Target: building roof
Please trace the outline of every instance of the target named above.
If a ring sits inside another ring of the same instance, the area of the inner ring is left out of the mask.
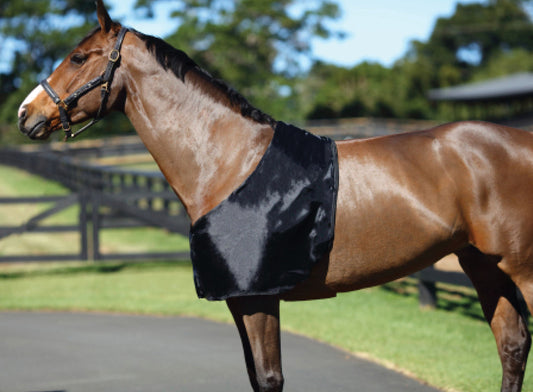
[[[467,84],[446,88],[430,90],[428,94],[429,99],[437,101],[490,101],[514,98],[518,98],[533,94],[533,73],[520,73],[480,82]]]

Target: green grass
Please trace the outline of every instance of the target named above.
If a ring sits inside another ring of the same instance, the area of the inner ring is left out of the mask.
[[[225,315],[226,311],[223,303],[208,303],[203,309],[199,309],[198,303],[192,283],[190,263],[170,263],[155,262],[135,264],[114,263],[108,264],[53,264],[44,268],[34,265],[6,268],[0,275],[0,309],[33,310],[46,309],[57,310],[120,312],[165,315],[192,315],[200,317],[212,316],[220,320],[229,321],[229,315]]]
[[[68,190],[59,184],[57,183],[45,180],[18,169],[0,165],[0,195],[3,196],[15,194],[30,196],[63,195],[68,194]]]

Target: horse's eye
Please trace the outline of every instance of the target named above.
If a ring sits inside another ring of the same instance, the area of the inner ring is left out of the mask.
[[[71,63],[77,65],[81,65],[85,63],[86,59],[87,58],[83,55],[78,53],[76,53],[72,55],[70,59]]]

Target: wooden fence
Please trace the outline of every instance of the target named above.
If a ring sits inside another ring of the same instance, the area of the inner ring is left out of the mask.
[[[104,254],[101,250],[100,237],[102,229],[113,228],[152,226],[162,228],[171,232],[188,235],[189,221],[184,210],[163,176],[157,172],[146,172],[94,165],[83,162],[87,157],[129,154],[145,150],[142,143],[84,148],[59,151],[47,148],[26,150],[22,149],[0,149],[0,163],[13,166],[62,184],[69,189],[70,195],[40,197],[0,198],[0,205],[11,204],[31,204],[54,203],[52,207],[32,217],[22,224],[11,226],[0,226],[0,239],[15,234],[26,232],[62,232],[75,231],[79,233],[80,241],[79,252],[75,254],[59,255],[42,255],[0,256],[0,262],[63,260],[148,259],[157,258],[188,258],[188,253],[178,252],[168,252]],[[75,204],[79,205],[78,225],[40,225],[41,221]]]
[[[40,223],[45,219],[60,212],[73,205],[79,203],[83,206],[83,200],[81,200],[78,194],[74,193],[66,196],[21,197],[17,198],[3,197],[0,198],[0,205],[28,204],[32,205],[46,203],[46,204],[53,203],[53,206],[33,216],[28,220],[22,224],[11,226],[0,226],[0,240],[8,236],[27,232],[40,233],[40,232],[51,233],[79,231],[81,240],[80,250],[78,254],[59,254],[8,256],[0,256],[0,262],[35,261],[50,261],[54,260],[58,261],[79,259],[84,260],[88,259],[87,236],[87,220],[86,215],[80,213],[78,225],[64,225],[40,226]],[[81,211],[87,211],[82,206]]]

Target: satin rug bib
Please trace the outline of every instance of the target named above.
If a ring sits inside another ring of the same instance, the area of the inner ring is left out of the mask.
[[[332,249],[338,182],[337,149],[332,139],[317,136],[293,126],[279,122],[271,142],[255,171],[225,200],[195,223],[190,230],[190,245],[196,290],[199,297],[211,300],[221,300],[236,296],[265,295],[279,294],[289,290],[308,277],[312,266]]]

